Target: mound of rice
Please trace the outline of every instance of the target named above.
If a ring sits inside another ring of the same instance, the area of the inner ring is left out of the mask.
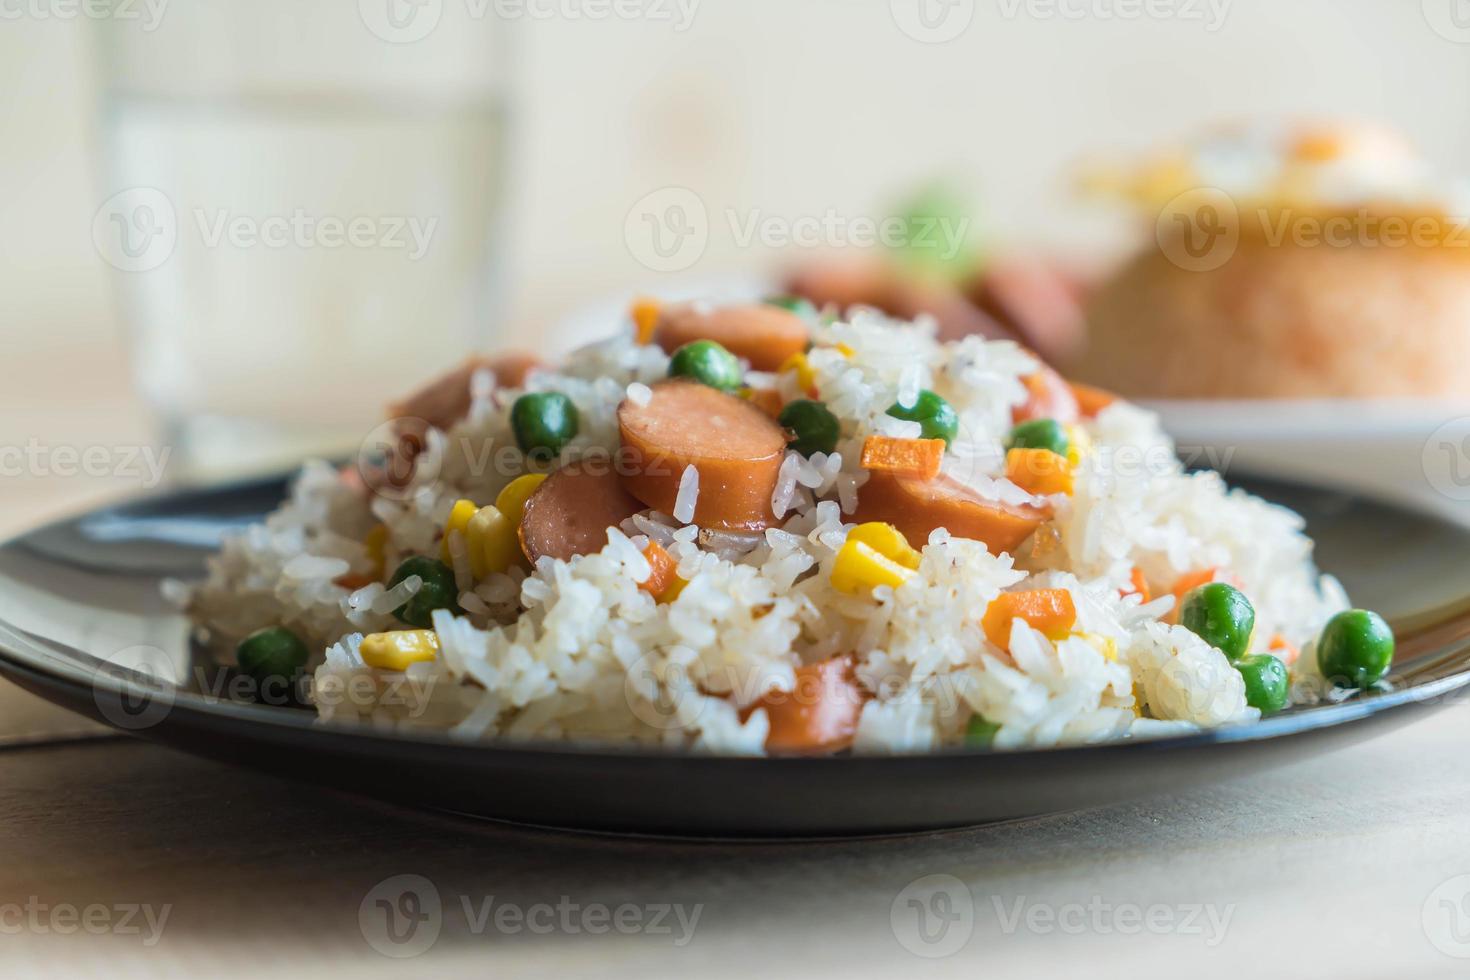
[[[1015,345],[972,338],[941,345],[930,323],[897,323],[865,310],[816,329],[808,359],[823,400],[844,424],[836,453],[786,457],[773,503],[781,525],[752,538],[711,532],[650,511],[611,529],[602,552],[473,580],[461,549],[454,554],[464,616],[434,613],[441,655],[398,676],[366,666],[357,651],[363,634],[404,628],[391,614],[409,592],[374,583],[350,592],[332,580],[373,567],[364,539],[377,524],[387,528],[387,568],[414,554],[436,555],[450,509],[460,497],[486,503],[529,466],[515,446],[508,413],[518,391],[495,391],[490,377],[477,377],[470,415],[446,433],[431,429],[411,483],[394,494],[365,494],[324,462],[307,464],[284,505],[264,522],[227,541],[188,606],[203,635],[221,652],[263,625],[286,625],[321,653],[314,661],[313,697],[322,720],[440,729],[471,737],[640,743],[724,753],[764,754],[767,712],[748,709],[769,692],[791,690],[796,667],[850,652],[870,697],[861,710],[854,752],[917,752],[960,743],[973,714],[999,725],[996,748],[1084,743],[1254,721],[1240,677],[1221,653],[1169,620],[1172,595],[1146,603],[1127,590],[1134,567],[1164,584],[1203,568],[1228,569],[1256,604],[1258,649],[1273,636],[1304,649],[1347,600],[1334,580],[1318,576],[1297,515],[1225,486],[1216,473],[1186,474],[1154,415],[1120,401],[1083,426],[1092,444],[1077,473],[1075,494],[1047,499],[1055,514],[1017,554],[991,554],[982,543],[933,532],[916,574],[900,586],[852,596],[832,588],[830,574],[866,475],[857,462],[867,435],[916,436],[918,425],[885,415],[888,406],[931,388],[957,409],[961,430],[944,462],[946,473],[1001,501],[1036,502],[1004,477],[1004,441],[1036,361]],[[558,371],[533,371],[527,389],[562,392],[577,405],[583,424],[567,455],[618,450],[617,406],[667,376],[668,358],[658,347],[636,344],[631,331],[575,353]],[[1074,634],[1055,642],[1016,619],[1008,653],[990,644],[979,624],[986,608],[1004,590],[1066,588],[1079,611]],[[659,603],[638,586],[651,572],[641,550],[651,539],[667,548],[687,585],[672,602]],[[802,398],[794,371],[755,380]],[[696,482],[688,480],[676,511],[692,515]]]

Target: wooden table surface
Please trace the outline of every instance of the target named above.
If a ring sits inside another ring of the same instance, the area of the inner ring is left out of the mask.
[[[0,968],[5,976],[320,976],[324,970],[362,977],[879,975],[1148,977],[1157,975],[1393,977],[1464,975],[1470,952],[1470,804],[1470,708],[1460,704],[1351,750],[1174,798],[929,836],[801,843],[691,843],[604,837],[518,828],[389,807],[123,739],[0,751]],[[57,934],[49,917],[55,908],[92,919],[96,933]],[[382,898],[398,913],[394,943]],[[440,914],[430,916],[429,892],[438,894]]]

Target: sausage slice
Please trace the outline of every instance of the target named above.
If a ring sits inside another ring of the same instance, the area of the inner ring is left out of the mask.
[[[672,515],[685,469],[693,465],[698,473],[698,494],[693,522],[703,527],[729,531],[758,531],[776,523],[771,503],[788,438],[779,424],[750,402],[691,381],[667,381],[654,386],[652,398],[643,406],[626,399],[617,409],[623,449],[622,478],[624,488],[645,505]]]
[[[498,386],[517,388],[522,387],[529,372],[542,364],[535,356],[524,352],[508,352],[494,357],[474,356],[455,369],[427,384],[409,396],[390,405],[388,409],[389,418],[420,418],[443,430],[448,429],[467,415],[471,404],[471,385],[474,374],[481,370],[491,370]]]
[[[1014,552],[1050,515],[1047,509],[1024,505],[1012,505],[984,498],[971,488],[949,476],[943,475],[926,482],[884,472],[873,472],[869,480],[859,491],[858,505],[853,520],[859,523],[877,521],[891,524],[898,528],[915,548],[922,548],[933,530],[943,526],[954,536],[982,541],[993,553]]]
[[[770,724],[765,748],[774,755],[826,755],[849,748],[853,743],[862,707],[867,696],[856,680],[854,673],[854,659],[848,654],[795,669],[796,681],[793,691],[768,694],[744,713],[746,718],[757,709],[764,708]]]
[[[795,313],[773,305],[755,304],[708,307],[696,304],[680,304],[661,311],[652,339],[669,354],[685,344],[699,340],[711,340],[719,343],[738,357],[746,359],[757,371],[776,371],[791,355],[805,351],[809,338],[808,323]]]
[[[599,552],[607,543],[607,531],[646,508],[625,491],[610,460],[572,463],[551,474],[527,500],[518,532],[522,550],[533,563],[543,555],[566,561],[579,555]]]

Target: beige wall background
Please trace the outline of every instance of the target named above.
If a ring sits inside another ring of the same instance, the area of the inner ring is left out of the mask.
[[[1448,18],[1462,0],[1137,0],[684,0],[632,0],[648,17],[595,18],[576,0],[523,0],[549,16],[480,21],[507,32],[515,52],[510,201],[504,234],[506,305],[497,332],[561,344],[572,339],[552,328],[569,309],[639,291],[768,271],[780,263],[772,248],[738,243],[725,217],[882,216],[895,198],[935,175],[953,180],[978,198],[986,236],[1001,242],[1063,243],[1083,252],[1113,228],[1101,217],[1080,211],[1065,189],[1068,167],[1088,150],[1143,147],[1216,119],[1340,115],[1386,119],[1406,130],[1443,167],[1470,170],[1470,32]],[[0,404],[0,441],[143,431],[148,417],[128,395],[123,340],[106,267],[92,246],[89,225],[100,201],[94,151],[98,101],[91,26],[68,0],[3,0],[0,11],[0,344],[8,369]],[[624,223],[645,195],[670,186],[691,189],[710,215],[708,244],[699,261],[675,274],[650,271],[628,245]],[[923,43],[901,28],[920,1],[964,28],[945,43]],[[46,490],[42,503],[71,498]],[[447,10],[472,0],[442,0]]]

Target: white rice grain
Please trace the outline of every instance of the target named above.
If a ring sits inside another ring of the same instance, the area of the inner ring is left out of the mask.
[[[672,516],[683,525],[692,524],[696,512],[699,490],[699,472],[693,464],[687,466],[682,474]]]

